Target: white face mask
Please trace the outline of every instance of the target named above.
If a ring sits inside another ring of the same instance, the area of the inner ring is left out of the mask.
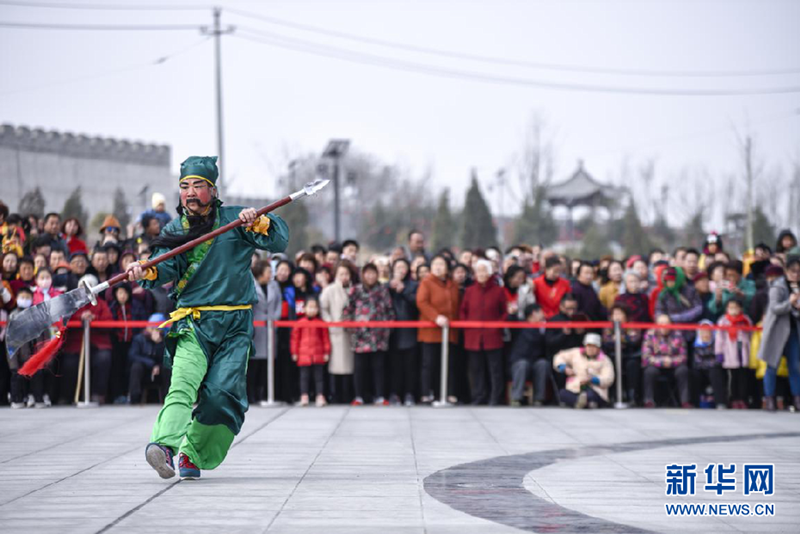
[[[17,301],[17,307],[24,309],[29,308],[32,304],[32,299],[27,298],[23,299],[24,298],[18,298]]]

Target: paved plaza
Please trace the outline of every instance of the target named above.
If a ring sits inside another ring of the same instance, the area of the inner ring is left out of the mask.
[[[524,532],[564,533],[641,532],[798,532],[800,509],[800,414],[696,410],[611,410],[579,411],[565,409],[328,407],[324,408],[253,408],[224,465],[195,481],[161,480],[144,461],[144,451],[157,406],[84,409],[0,410],[0,533],[167,533],[187,532],[308,533],[501,533]],[[668,517],[664,503],[774,503],[774,516]],[[666,464],[697,464],[696,495],[666,496],[665,468]],[[745,464],[774,464],[774,495],[743,495]],[[707,464],[736,464],[735,489],[720,496],[704,490]]]

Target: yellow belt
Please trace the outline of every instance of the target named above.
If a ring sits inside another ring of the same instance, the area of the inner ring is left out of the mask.
[[[249,304],[245,305],[220,305],[208,306],[186,307],[179,308],[170,313],[170,318],[158,327],[162,328],[172,323],[180,320],[190,315],[196,320],[200,318],[201,314],[201,311],[230,311],[251,309],[252,305]]]

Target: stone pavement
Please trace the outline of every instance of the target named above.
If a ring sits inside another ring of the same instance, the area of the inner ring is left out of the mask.
[[[0,533],[50,533],[268,532],[273,533],[435,533],[588,532],[800,532],[800,414],[694,410],[577,411],[568,409],[327,407],[323,408],[253,408],[224,465],[197,481],[160,480],[144,461],[144,448],[158,409],[151,407],[60,408],[16,410],[0,409]],[[667,517],[664,503],[709,503],[775,503],[775,517]],[[666,496],[665,464],[697,463],[697,495],[684,497]],[[775,464],[775,495],[743,495],[743,463]],[[736,491],[719,496],[703,491],[707,463],[737,463]]]

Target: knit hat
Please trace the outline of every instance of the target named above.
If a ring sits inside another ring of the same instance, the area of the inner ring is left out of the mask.
[[[104,232],[108,228],[115,228],[120,231],[121,227],[119,220],[115,216],[111,215],[107,215],[104,220],[99,231]]]
[[[766,277],[778,277],[783,276],[784,272],[783,268],[777,265],[770,265],[766,268],[764,273]]]
[[[669,267],[664,271],[663,278],[664,281],[675,281],[677,278],[677,270],[673,267]]]
[[[694,283],[700,280],[704,279],[708,279],[708,275],[706,272],[702,271],[698,272],[692,279],[693,284]]]
[[[151,204],[153,209],[156,209],[159,205],[164,204],[166,204],[166,200],[163,194],[156,192],[154,192],[151,198]]]
[[[150,323],[158,323],[158,325],[160,325],[166,321],[167,319],[165,315],[160,313],[155,313],[151,315],[150,315],[148,319],[149,324]]]
[[[180,172],[180,177],[179,181],[189,178],[201,179],[207,181],[211,186],[216,187],[216,183],[219,173],[217,166],[217,156],[191,156],[181,163]]]
[[[598,333],[589,333],[585,334],[583,341],[583,346],[589,345],[593,345],[598,347],[602,347],[602,342],[601,337]]]

